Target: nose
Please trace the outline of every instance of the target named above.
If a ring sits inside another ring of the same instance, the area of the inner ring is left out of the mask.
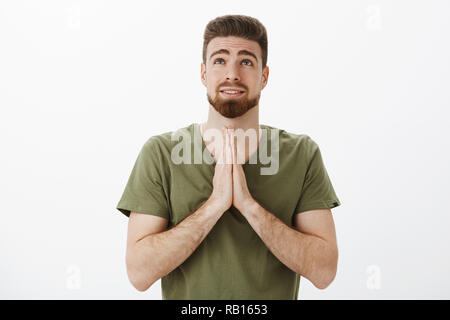
[[[239,71],[237,67],[231,64],[228,68],[226,78],[229,81],[240,81]]]

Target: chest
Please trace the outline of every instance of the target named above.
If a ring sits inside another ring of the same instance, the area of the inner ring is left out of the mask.
[[[300,195],[299,182],[299,175],[296,174],[288,164],[281,165],[277,173],[272,175],[262,175],[260,166],[251,164],[244,166],[247,185],[252,197],[266,209],[275,215],[288,225],[290,225],[293,214]],[[170,221],[171,225],[176,225],[189,215],[197,210],[210,196],[213,190],[214,165],[197,165],[193,164],[187,165],[181,164],[170,169],[169,192],[168,198],[171,211],[171,216]]]

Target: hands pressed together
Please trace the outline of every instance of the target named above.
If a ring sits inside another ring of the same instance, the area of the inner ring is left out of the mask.
[[[254,200],[249,191],[247,186],[245,174],[241,164],[238,161],[237,150],[235,141],[235,137],[233,129],[223,129],[223,135],[222,144],[219,152],[217,153],[216,160],[215,172],[213,180],[213,191],[210,198],[224,211],[228,209],[232,205],[242,212],[247,206],[252,204]]]

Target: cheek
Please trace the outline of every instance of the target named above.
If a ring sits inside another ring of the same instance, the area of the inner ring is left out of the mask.
[[[212,92],[214,92],[223,81],[223,79],[220,74],[219,75],[217,71],[212,71],[207,74],[207,82],[208,90]]]
[[[215,82],[220,81],[225,75],[224,71],[217,68],[210,70],[209,75],[210,79]]]

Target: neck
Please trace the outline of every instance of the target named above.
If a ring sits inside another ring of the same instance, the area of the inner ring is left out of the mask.
[[[249,110],[243,115],[239,117],[233,118],[228,118],[223,116],[218,112],[210,104],[209,108],[208,119],[205,123],[200,124],[202,136],[203,140],[203,133],[207,130],[212,129],[216,129],[220,130],[224,128],[228,128],[236,130],[241,128],[244,132],[250,129],[257,134],[257,143],[256,147],[244,146],[239,146],[237,150],[239,154],[243,153],[246,161],[248,160],[250,156],[256,151],[256,148],[260,141],[261,136],[259,120],[259,104]],[[212,151],[211,142],[205,142],[206,146]]]
[[[202,132],[209,129],[216,129],[220,130],[224,128],[238,129],[242,129],[245,131],[249,129],[252,129],[259,133],[260,126],[259,123],[259,104],[249,110],[243,115],[239,117],[233,118],[228,118],[223,116],[219,113],[210,105],[209,108],[208,118],[206,122],[201,124]]]

